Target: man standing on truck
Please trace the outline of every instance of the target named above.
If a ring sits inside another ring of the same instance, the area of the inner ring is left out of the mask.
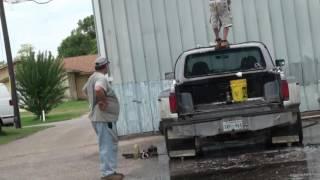
[[[210,0],[209,2],[211,15],[210,20],[215,35],[215,39],[218,48],[224,48],[228,47],[229,44],[227,39],[229,31],[229,27],[233,26],[232,25],[232,18],[230,9],[231,1],[232,0]],[[222,27],[223,29],[223,38],[221,41],[220,35],[220,31]]]
[[[119,113],[119,103],[114,91],[112,89],[105,75],[106,75],[108,71],[109,62],[106,58],[100,57],[95,60],[95,68],[96,72],[92,75],[90,77],[83,89],[83,92],[87,95],[90,107],[90,112],[89,117],[92,122],[92,125],[97,135],[98,143],[99,147],[100,163],[100,168],[102,176],[101,180],[121,180],[125,177],[122,174],[116,173],[117,163],[118,141],[116,130],[116,124],[115,124],[118,119]]]

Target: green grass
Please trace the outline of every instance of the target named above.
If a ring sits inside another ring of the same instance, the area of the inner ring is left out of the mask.
[[[21,115],[22,126],[26,126],[42,124],[47,123],[62,121],[68,120],[79,117],[87,113],[88,111],[88,103],[85,101],[66,101],[68,102],[64,102],[50,112],[46,117],[46,122],[43,122],[36,118],[32,113],[28,112],[22,112]]]
[[[28,128],[16,129],[12,127],[2,127],[2,131],[0,133],[0,145],[6,144],[12,141],[26,137],[40,131],[44,129],[49,128],[49,126],[45,126],[47,127],[32,127]]]

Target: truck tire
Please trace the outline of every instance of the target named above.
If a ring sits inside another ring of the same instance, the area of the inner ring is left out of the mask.
[[[163,131],[165,139],[165,143],[168,157],[170,158],[168,159],[173,159],[173,158],[170,154],[171,149],[171,145],[170,141],[168,137],[168,128],[163,128]]]
[[[196,153],[194,156],[197,156],[197,152],[198,153],[196,148],[195,145],[195,138],[177,139],[169,139],[168,136],[168,128],[164,128],[165,132],[164,132],[166,148],[168,156],[171,159],[182,157],[185,157],[183,156],[176,156],[172,157],[170,154],[170,152],[174,151],[187,150],[194,150]]]
[[[296,144],[299,146],[303,146],[303,130],[302,121],[301,114],[299,111],[297,114],[297,122],[296,127],[298,132],[299,138],[299,142]]]
[[[303,146],[303,130],[301,117],[301,113],[299,112],[294,112],[292,113],[296,113],[297,117],[296,122],[295,124],[287,125],[289,126],[279,127],[274,128],[270,131],[270,135],[267,136],[270,138],[267,138],[267,147],[272,147],[277,144],[273,144],[272,139],[273,137],[286,136],[298,136],[298,141],[293,143],[292,144],[292,145],[297,146]],[[278,144],[279,146],[282,143]],[[284,144],[286,144],[285,142]]]
[[[162,119],[159,123],[159,132],[163,135],[164,135],[168,126],[170,126],[171,122],[172,124],[172,119]]]

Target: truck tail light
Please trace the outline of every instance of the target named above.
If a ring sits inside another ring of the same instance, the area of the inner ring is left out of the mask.
[[[177,111],[177,101],[175,93],[170,93],[169,100],[170,105],[170,109],[171,113],[176,113]]]
[[[289,99],[289,88],[288,81],[286,80],[282,80],[281,83],[281,94],[284,101],[288,101]]]
[[[12,100],[9,100],[9,105],[12,106],[13,106],[13,104]]]

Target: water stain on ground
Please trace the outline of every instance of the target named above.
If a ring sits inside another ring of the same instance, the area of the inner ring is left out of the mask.
[[[307,156],[304,149],[295,148],[293,149],[287,149],[279,151],[270,151],[266,152],[245,154],[231,157],[210,159],[186,160],[183,162],[178,162],[182,160],[171,161],[170,164],[171,175],[171,179],[175,180],[208,179],[257,179],[292,179],[302,174],[308,174],[308,163]]]
[[[249,151],[245,153],[241,152],[247,150],[239,150],[239,153],[226,153],[224,157],[210,157],[210,153],[206,154],[206,156],[202,158],[186,159],[180,160],[182,159],[171,160],[169,163],[171,180],[193,180],[197,179],[206,180],[218,179],[229,180],[253,180],[260,179],[281,180],[285,179],[294,180],[316,180],[320,179],[320,126],[318,123],[310,122],[304,122],[305,146],[303,147],[295,147],[277,148],[272,150],[246,149]]]

